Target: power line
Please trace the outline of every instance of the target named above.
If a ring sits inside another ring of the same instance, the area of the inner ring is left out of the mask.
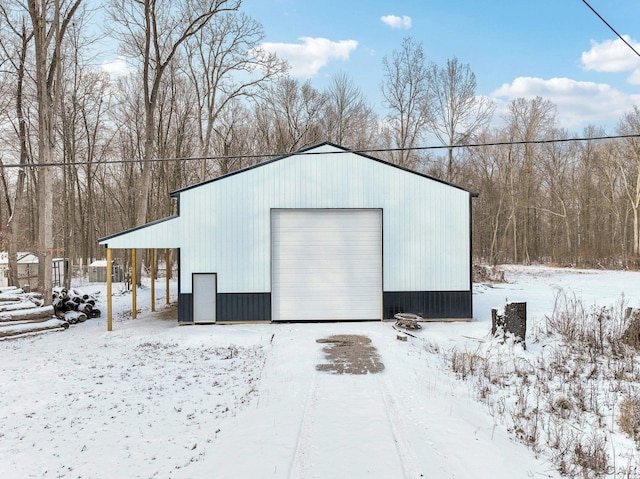
[[[505,146],[528,145],[590,141],[640,138],[640,134],[582,137],[551,139],[496,142],[449,145],[424,146],[405,148],[390,148],[347,150],[331,153],[359,153],[363,154],[374,153],[388,153],[408,151],[417,151],[489,147],[498,146]],[[183,162],[190,161],[219,160],[251,159],[277,158],[286,156],[305,155],[316,155],[325,154],[325,152],[315,152],[304,151],[278,154],[272,153],[210,156],[188,157],[160,158],[149,160],[155,163],[179,161]],[[0,168],[6,169],[11,168],[69,167],[82,166],[103,166],[123,164],[142,163],[143,160],[123,159],[116,160],[93,162],[75,162],[71,163],[59,162],[53,162],[45,164],[32,163],[23,165],[17,164],[6,164],[0,163]]]
[[[640,53],[637,52],[633,46],[622,37],[604,18],[585,0],[582,0],[585,5],[603,22],[604,22],[611,31],[616,34],[618,38],[624,42],[636,55],[640,57]]]

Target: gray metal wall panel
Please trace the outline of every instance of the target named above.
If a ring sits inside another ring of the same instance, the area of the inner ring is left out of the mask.
[[[268,293],[219,293],[217,296],[217,322],[248,321],[271,321],[271,295]]]
[[[249,321],[271,321],[271,295],[268,293],[218,293],[216,297],[216,322]],[[179,323],[187,323],[192,324],[194,319],[193,312],[193,293],[178,294],[178,319]]]
[[[190,293],[186,294],[178,294],[178,323],[193,323],[193,295]]]
[[[384,319],[392,319],[396,313],[400,312],[417,314],[424,318],[435,319],[449,318],[456,319],[472,319],[472,293],[469,291],[403,291],[401,292],[384,292],[383,297]]]

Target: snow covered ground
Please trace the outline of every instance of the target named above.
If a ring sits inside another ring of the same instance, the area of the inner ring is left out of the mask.
[[[406,342],[399,341],[391,323],[282,324],[217,326],[177,326],[174,310],[164,310],[164,280],[157,282],[158,313],[149,313],[149,288],[138,290],[139,319],[130,319],[130,294],[117,294],[114,299],[114,332],[107,333],[105,315],[62,331],[0,342],[0,478],[54,477],[75,478],[139,477],[144,478],[361,478],[490,478],[560,477],[545,451],[536,454],[516,439],[510,427],[477,398],[475,389],[452,372],[448,361],[452,350],[467,351],[489,346],[490,307],[502,307],[506,301],[528,301],[529,331],[552,311],[556,287],[575,293],[587,304],[613,305],[623,292],[629,305],[640,307],[640,273],[507,266],[507,283],[474,286],[474,321],[470,323],[429,323]],[[338,333],[369,336],[386,368],[380,374],[338,375],[316,370],[324,360],[323,345],[315,341]],[[621,463],[639,465],[631,443],[612,424],[610,433],[620,436],[615,453]],[[78,284],[81,288],[104,299],[104,284]],[[515,354],[535,357],[545,345],[537,343]]]

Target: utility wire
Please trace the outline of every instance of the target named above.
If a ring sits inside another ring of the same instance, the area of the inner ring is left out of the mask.
[[[604,22],[610,30],[617,35],[619,39],[623,41],[636,55],[640,57],[640,53],[628,42],[601,16],[586,0],[582,0],[585,5],[603,22]]]
[[[604,140],[627,139],[640,138],[640,134],[630,134],[626,135],[600,136],[534,140],[512,141],[447,145],[424,146],[405,148],[391,148],[347,150],[331,153],[358,153],[362,154],[410,151],[420,151],[450,149],[473,148],[535,144],[544,144]],[[218,160],[279,158],[288,156],[305,155],[316,155],[325,154],[325,152],[318,152],[303,151],[279,154],[272,153],[266,154],[246,154],[219,156],[182,157],[150,159],[155,163],[178,161],[184,162],[189,161]],[[92,165],[97,166],[138,163],[142,163],[144,160],[134,159],[86,162],[53,162],[45,164],[34,163],[22,164],[3,164],[0,157],[0,168],[6,169],[11,168],[69,167]]]

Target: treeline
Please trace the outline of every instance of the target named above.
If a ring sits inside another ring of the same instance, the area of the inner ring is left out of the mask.
[[[327,140],[355,150],[385,150],[372,155],[460,185],[481,194],[474,202],[474,256],[488,262],[536,262],[609,267],[637,267],[639,255],[640,161],[638,137],[610,140],[533,143],[576,135],[558,127],[554,105],[542,98],[513,100],[498,127],[491,127],[495,107],[488,98],[476,96],[476,80],[469,66],[453,59],[440,66],[426,60],[422,46],[409,38],[385,55],[380,65],[384,104],[372,106],[352,77],[336,74],[325,90],[287,75],[288,64],[260,48],[264,35],[261,25],[243,13],[239,0],[153,2],[149,0],[114,0],[90,9],[82,0],[4,0],[0,10],[0,251],[32,250],[42,258],[62,256],[87,263],[104,255],[96,239],[173,213],[168,192]],[[128,59],[128,73],[110,76],[94,63],[96,16],[108,27],[99,33],[117,42]],[[632,108],[620,121],[617,134],[640,134],[640,110]],[[604,137],[603,129],[593,125],[577,136]],[[445,147],[435,150],[417,148],[435,142]],[[458,147],[471,143],[495,146]]]

